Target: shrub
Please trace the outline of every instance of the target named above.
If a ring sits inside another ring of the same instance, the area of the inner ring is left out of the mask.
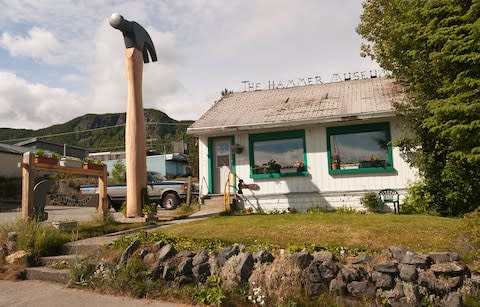
[[[380,212],[379,207],[379,201],[377,197],[377,194],[373,192],[368,192],[370,193],[365,193],[361,198],[360,200],[363,207],[364,207],[370,212]]]
[[[433,203],[433,199],[426,188],[425,181],[419,180],[409,184],[407,188],[407,195],[403,203],[401,208],[403,214],[422,214],[437,215],[434,204]]]
[[[32,220],[27,222],[21,221],[17,222],[15,229],[18,233],[18,248],[27,251],[31,256],[33,261],[37,262],[38,258],[44,256],[57,255],[61,253],[64,244],[69,241],[69,235],[51,226],[43,225]]]
[[[463,218],[464,223],[461,232],[463,236],[462,248],[464,249],[465,257],[473,263],[473,269],[480,269],[480,207],[474,211],[465,215]]]
[[[215,275],[210,275],[207,280],[207,287],[201,286],[197,286],[195,293],[195,298],[198,304],[205,304],[217,306],[221,306],[220,305],[225,297],[221,284],[222,281],[220,277]]]

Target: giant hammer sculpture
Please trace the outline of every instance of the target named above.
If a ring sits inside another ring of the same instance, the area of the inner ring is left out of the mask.
[[[143,64],[149,62],[148,54],[150,54],[152,62],[157,61],[157,57],[153,43],[149,35],[143,27],[134,21],[129,21],[125,19],[118,13],[114,13],[110,18],[110,25],[123,33],[126,48],[125,55],[125,60],[128,83],[128,100],[127,105],[125,139],[127,182],[127,196],[126,217],[137,217],[141,216],[143,204],[143,192],[147,186],[146,177],[146,146],[145,125],[142,95],[142,86]]]

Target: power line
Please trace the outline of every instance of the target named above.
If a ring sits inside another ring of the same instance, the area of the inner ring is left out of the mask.
[[[33,136],[21,138],[6,140],[0,140],[0,142],[14,142],[26,140],[33,138],[47,138],[61,136],[74,134],[90,132],[95,131],[108,129],[120,127],[123,127],[127,124],[120,124],[118,125],[108,126],[83,130],[71,132],[67,132],[55,134],[46,135],[38,136]],[[182,123],[163,123],[147,122],[146,125],[174,125],[185,126],[189,126],[192,124]]]

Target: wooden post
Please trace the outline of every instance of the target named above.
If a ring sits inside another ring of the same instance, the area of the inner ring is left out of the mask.
[[[33,216],[33,210],[34,196],[33,189],[34,185],[35,171],[32,167],[33,161],[33,156],[29,151],[23,154],[22,166],[21,164],[22,170],[22,218],[26,220]]]
[[[145,125],[142,94],[143,55],[139,49],[133,48],[126,48],[125,55],[126,70],[128,82],[128,97],[126,119],[125,143],[126,157],[127,197],[126,217],[138,217],[142,216],[142,210],[143,202],[141,190],[146,187],[146,146]]]
[[[188,176],[187,185],[187,192],[186,205],[190,205],[191,199],[191,193],[192,181],[192,177],[190,176]]]
[[[103,175],[99,177],[98,178],[98,182],[99,190],[98,188],[99,194],[99,202],[97,210],[97,212],[102,216],[103,220],[106,216],[106,215],[108,207],[107,194],[107,170],[106,166],[103,166]]]

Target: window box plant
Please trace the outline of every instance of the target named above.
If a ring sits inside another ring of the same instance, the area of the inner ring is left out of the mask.
[[[83,169],[98,170],[103,170],[104,166],[104,165],[101,161],[92,159],[93,158],[88,157],[84,159],[82,167]]]
[[[43,164],[48,164],[55,165],[57,164],[59,159],[60,159],[60,155],[57,153],[53,153],[49,151],[45,151],[41,149],[39,149],[34,152],[34,163]]]

